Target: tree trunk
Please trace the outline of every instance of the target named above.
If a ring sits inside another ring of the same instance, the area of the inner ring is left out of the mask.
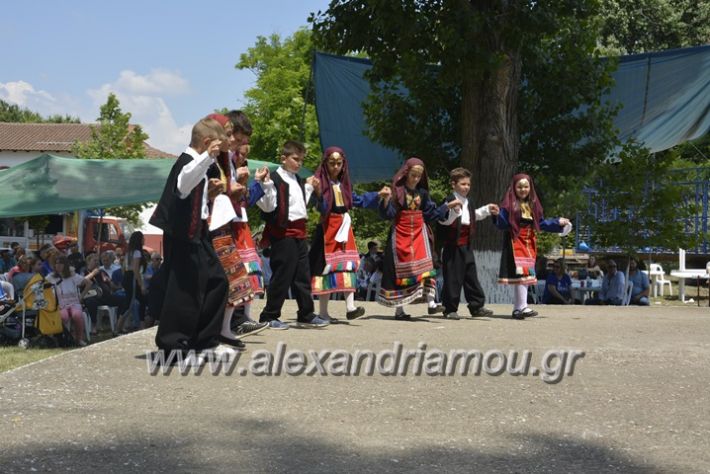
[[[499,203],[517,166],[519,143],[517,115],[517,103],[521,69],[520,51],[505,51],[498,69],[483,72],[478,75],[471,74],[465,77],[462,90],[462,165],[473,172],[471,197],[477,207],[489,203]],[[501,247],[501,233],[497,231],[490,220],[479,222],[476,235],[476,249],[498,251]]]

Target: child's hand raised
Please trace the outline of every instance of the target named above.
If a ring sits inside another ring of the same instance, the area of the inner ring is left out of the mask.
[[[559,225],[562,227],[564,227],[571,223],[569,219],[562,217],[560,217],[559,220]]]
[[[237,169],[237,180],[240,180],[244,178],[249,176],[249,170],[247,166],[242,166]]]
[[[462,202],[457,199],[455,199],[447,203],[447,207],[450,209],[457,208],[462,208]]]
[[[386,201],[390,199],[392,194],[391,189],[389,186],[383,186],[383,187],[378,193],[379,198],[384,200]]]
[[[255,179],[260,182],[264,183],[268,181],[269,173],[269,169],[265,166],[256,171],[255,174]]]
[[[208,151],[208,155],[214,158],[215,157],[219,154],[222,141],[217,139],[213,139],[210,143],[207,150]]]
[[[314,189],[314,193],[315,191],[317,195],[320,195],[320,190],[321,192],[320,185],[320,180],[314,176],[310,176],[310,177],[306,179],[306,183],[311,185]]]
[[[499,215],[500,210],[498,205],[492,203],[488,205],[488,209],[491,215],[495,216]]]

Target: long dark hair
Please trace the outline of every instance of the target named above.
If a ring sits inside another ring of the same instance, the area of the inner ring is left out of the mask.
[[[142,252],[143,245],[144,241],[144,234],[140,231],[136,231],[131,234],[129,240],[128,247],[128,251],[131,255],[133,251],[138,250]]]

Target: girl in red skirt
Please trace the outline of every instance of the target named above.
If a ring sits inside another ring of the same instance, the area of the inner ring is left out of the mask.
[[[527,292],[528,286],[536,284],[535,263],[537,257],[536,240],[536,233],[543,231],[559,233],[563,231],[567,233],[571,230],[571,222],[564,217],[544,219],[542,206],[537,196],[531,177],[525,174],[517,174],[513,178],[500,206],[500,213],[494,220],[498,228],[505,231],[498,281],[501,284],[514,285],[514,309],[512,317],[517,320],[538,314],[527,306]]]
[[[395,307],[395,320],[408,320],[412,317],[404,312],[403,306],[423,297],[427,300],[429,314],[441,312],[444,307],[435,303],[436,287],[436,274],[433,261],[433,247],[430,233],[427,224],[445,219],[449,209],[461,206],[461,201],[454,200],[437,207],[430,197],[428,190],[428,178],[422,161],[417,158],[410,158],[403,165],[393,178],[391,197],[386,192],[379,209],[382,217],[394,221],[385,248],[381,286],[377,296],[377,301],[385,306]]]
[[[314,174],[321,183],[318,209],[321,214],[321,221],[314,233],[309,254],[312,294],[319,297],[319,316],[323,319],[333,322],[337,320],[328,314],[328,302],[332,293],[345,293],[346,315],[347,320],[358,319],[365,314],[364,308],[354,306],[354,295],[357,288],[357,273],[360,260],[348,211],[354,207],[368,208],[376,210],[378,206],[378,192],[369,192],[362,195],[354,194],[350,181],[347,159],[343,150],[338,147],[329,147],[325,151],[321,162]]]

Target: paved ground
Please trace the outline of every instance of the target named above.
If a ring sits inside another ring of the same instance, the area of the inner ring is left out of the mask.
[[[542,317],[521,321],[509,320],[509,306],[494,306],[500,316],[475,320],[447,321],[432,317],[412,322],[394,322],[388,311],[368,302],[369,318],[320,330],[267,331],[251,338],[246,358],[263,349],[275,350],[280,340],[291,349],[391,350],[396,340],[409,350],[426,341],[429,349],[531,350],[532,364],[539,367],[543,353],[551,349],[585,350],[573,373],[556,384],[544,383],[539,376],[358,376],[311,376],[199,375],[148,375],[145,352],[151,349],[154,330],[143,331],[0,374],[0,472],[38,471],[193,472],[200,470],[238,472],[335,471],[408,472],[710,472],[708,368],[710,361],[710,310],[706,308],[619,308],[541,307]]]

